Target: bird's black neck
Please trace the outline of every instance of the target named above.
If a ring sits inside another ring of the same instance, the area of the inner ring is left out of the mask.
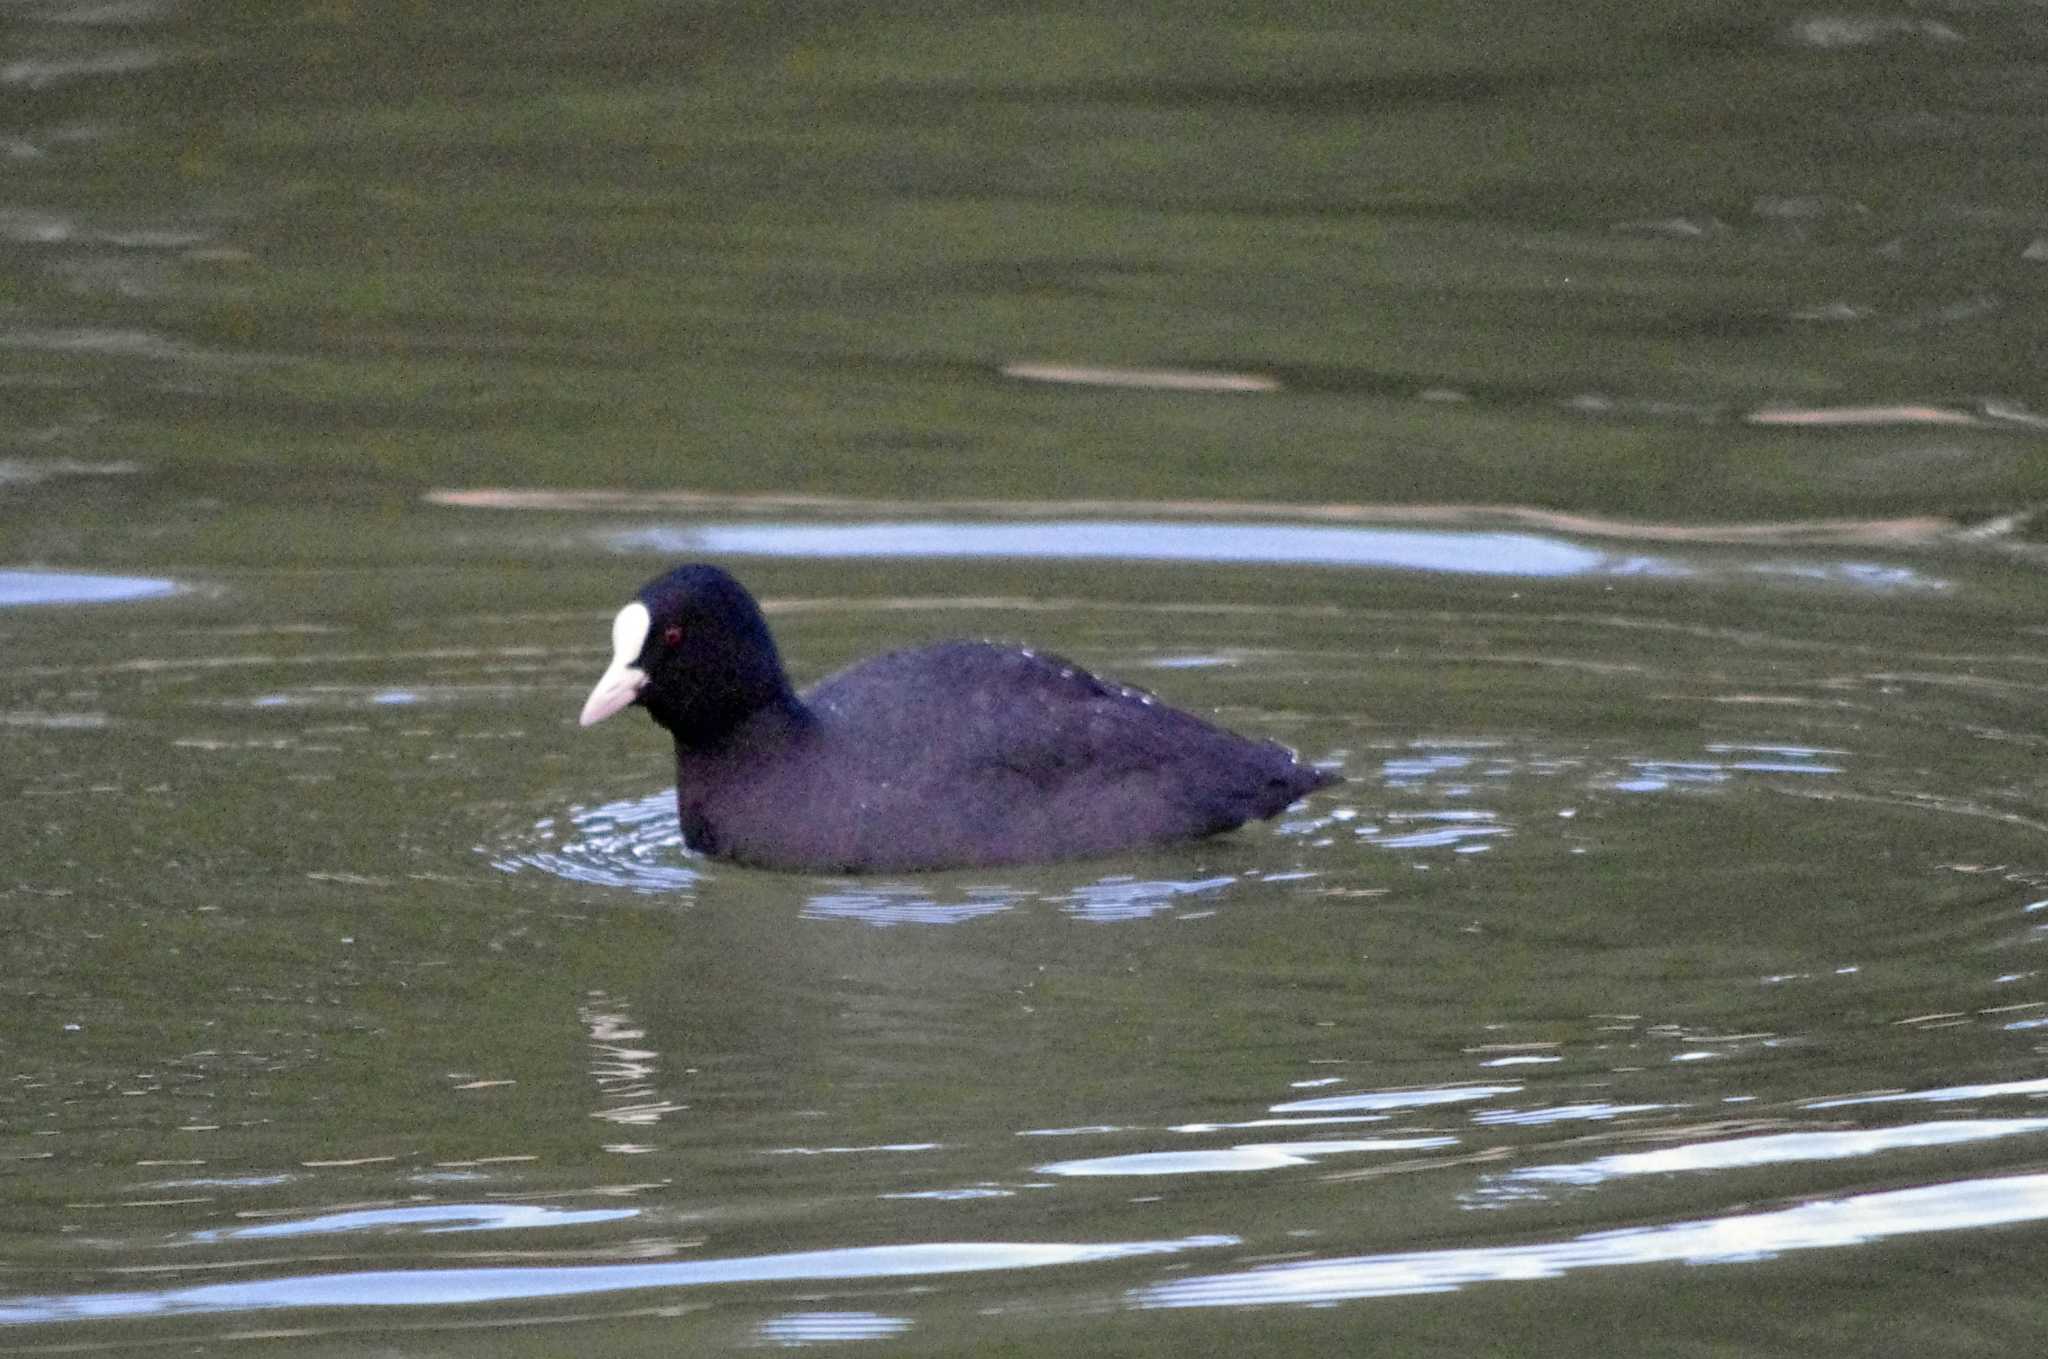
[[[700,690],[684,703],[647,705],[656,722],[668,730],[675,739],[679,760],[692,755],[720,756],[730,751],[746,752],[764,749],[794,737],[812,723],[812,714],[783,682],[770,693],[708,695]]]

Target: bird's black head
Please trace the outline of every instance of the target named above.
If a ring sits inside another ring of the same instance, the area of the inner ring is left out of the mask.
[[[756,602],[732,576],[715,566],[682,565],[647,583],[613,620],[613,661],[587,700],[579,721],[587,727],[636,702],[686,746],[711,746],[763,707],[791,705],[794,701],[772,637]]]

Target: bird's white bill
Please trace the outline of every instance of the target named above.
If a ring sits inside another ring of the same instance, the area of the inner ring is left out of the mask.
[[[644,604],[635,601],[622,608],[614,620],[612,630],[613,654],[610,664],[589,695],[579,717],[579,726],[587,727],[608,718],[633,702],[647,682],[648,675],[635,664],[644,646],[651,627],[651,615]]]

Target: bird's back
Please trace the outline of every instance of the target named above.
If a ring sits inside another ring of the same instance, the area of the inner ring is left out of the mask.
[[[1106,682],[1057,657],[989,644],[957,642],[885,654],[840,671],[801,696],[812,720],[798,736],[729,764],[728,788],[706,787],[704,810],[726,854],[770,865],[823,861],[852,871],[988,865],[1089,856],[1137,845],[1216,833],[1274,813],[1334,779],[1271,742],[1247,740],[1130,687]],[[708,764],[700,773],[716,785],[720,770]]]

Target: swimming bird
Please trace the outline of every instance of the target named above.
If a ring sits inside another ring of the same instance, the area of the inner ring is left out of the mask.
[[[686,845],[706,855],[775,869],[856,873],[992,866],[1088,857],[1231,830],[1252,819],[1270,817],[1340,776],[1307,764],[1276,742],[1248,740],[1133,688],[1100,679],[1059,657],[986,642],[954,641],[884,654],[852,665],[799,694],[792,689],[766,621],[747,589],[718,566],[678,566],[644,585],[612,621],[612,659],[579,714],[585,728],[637,704],[675,738],[679,819]]]

